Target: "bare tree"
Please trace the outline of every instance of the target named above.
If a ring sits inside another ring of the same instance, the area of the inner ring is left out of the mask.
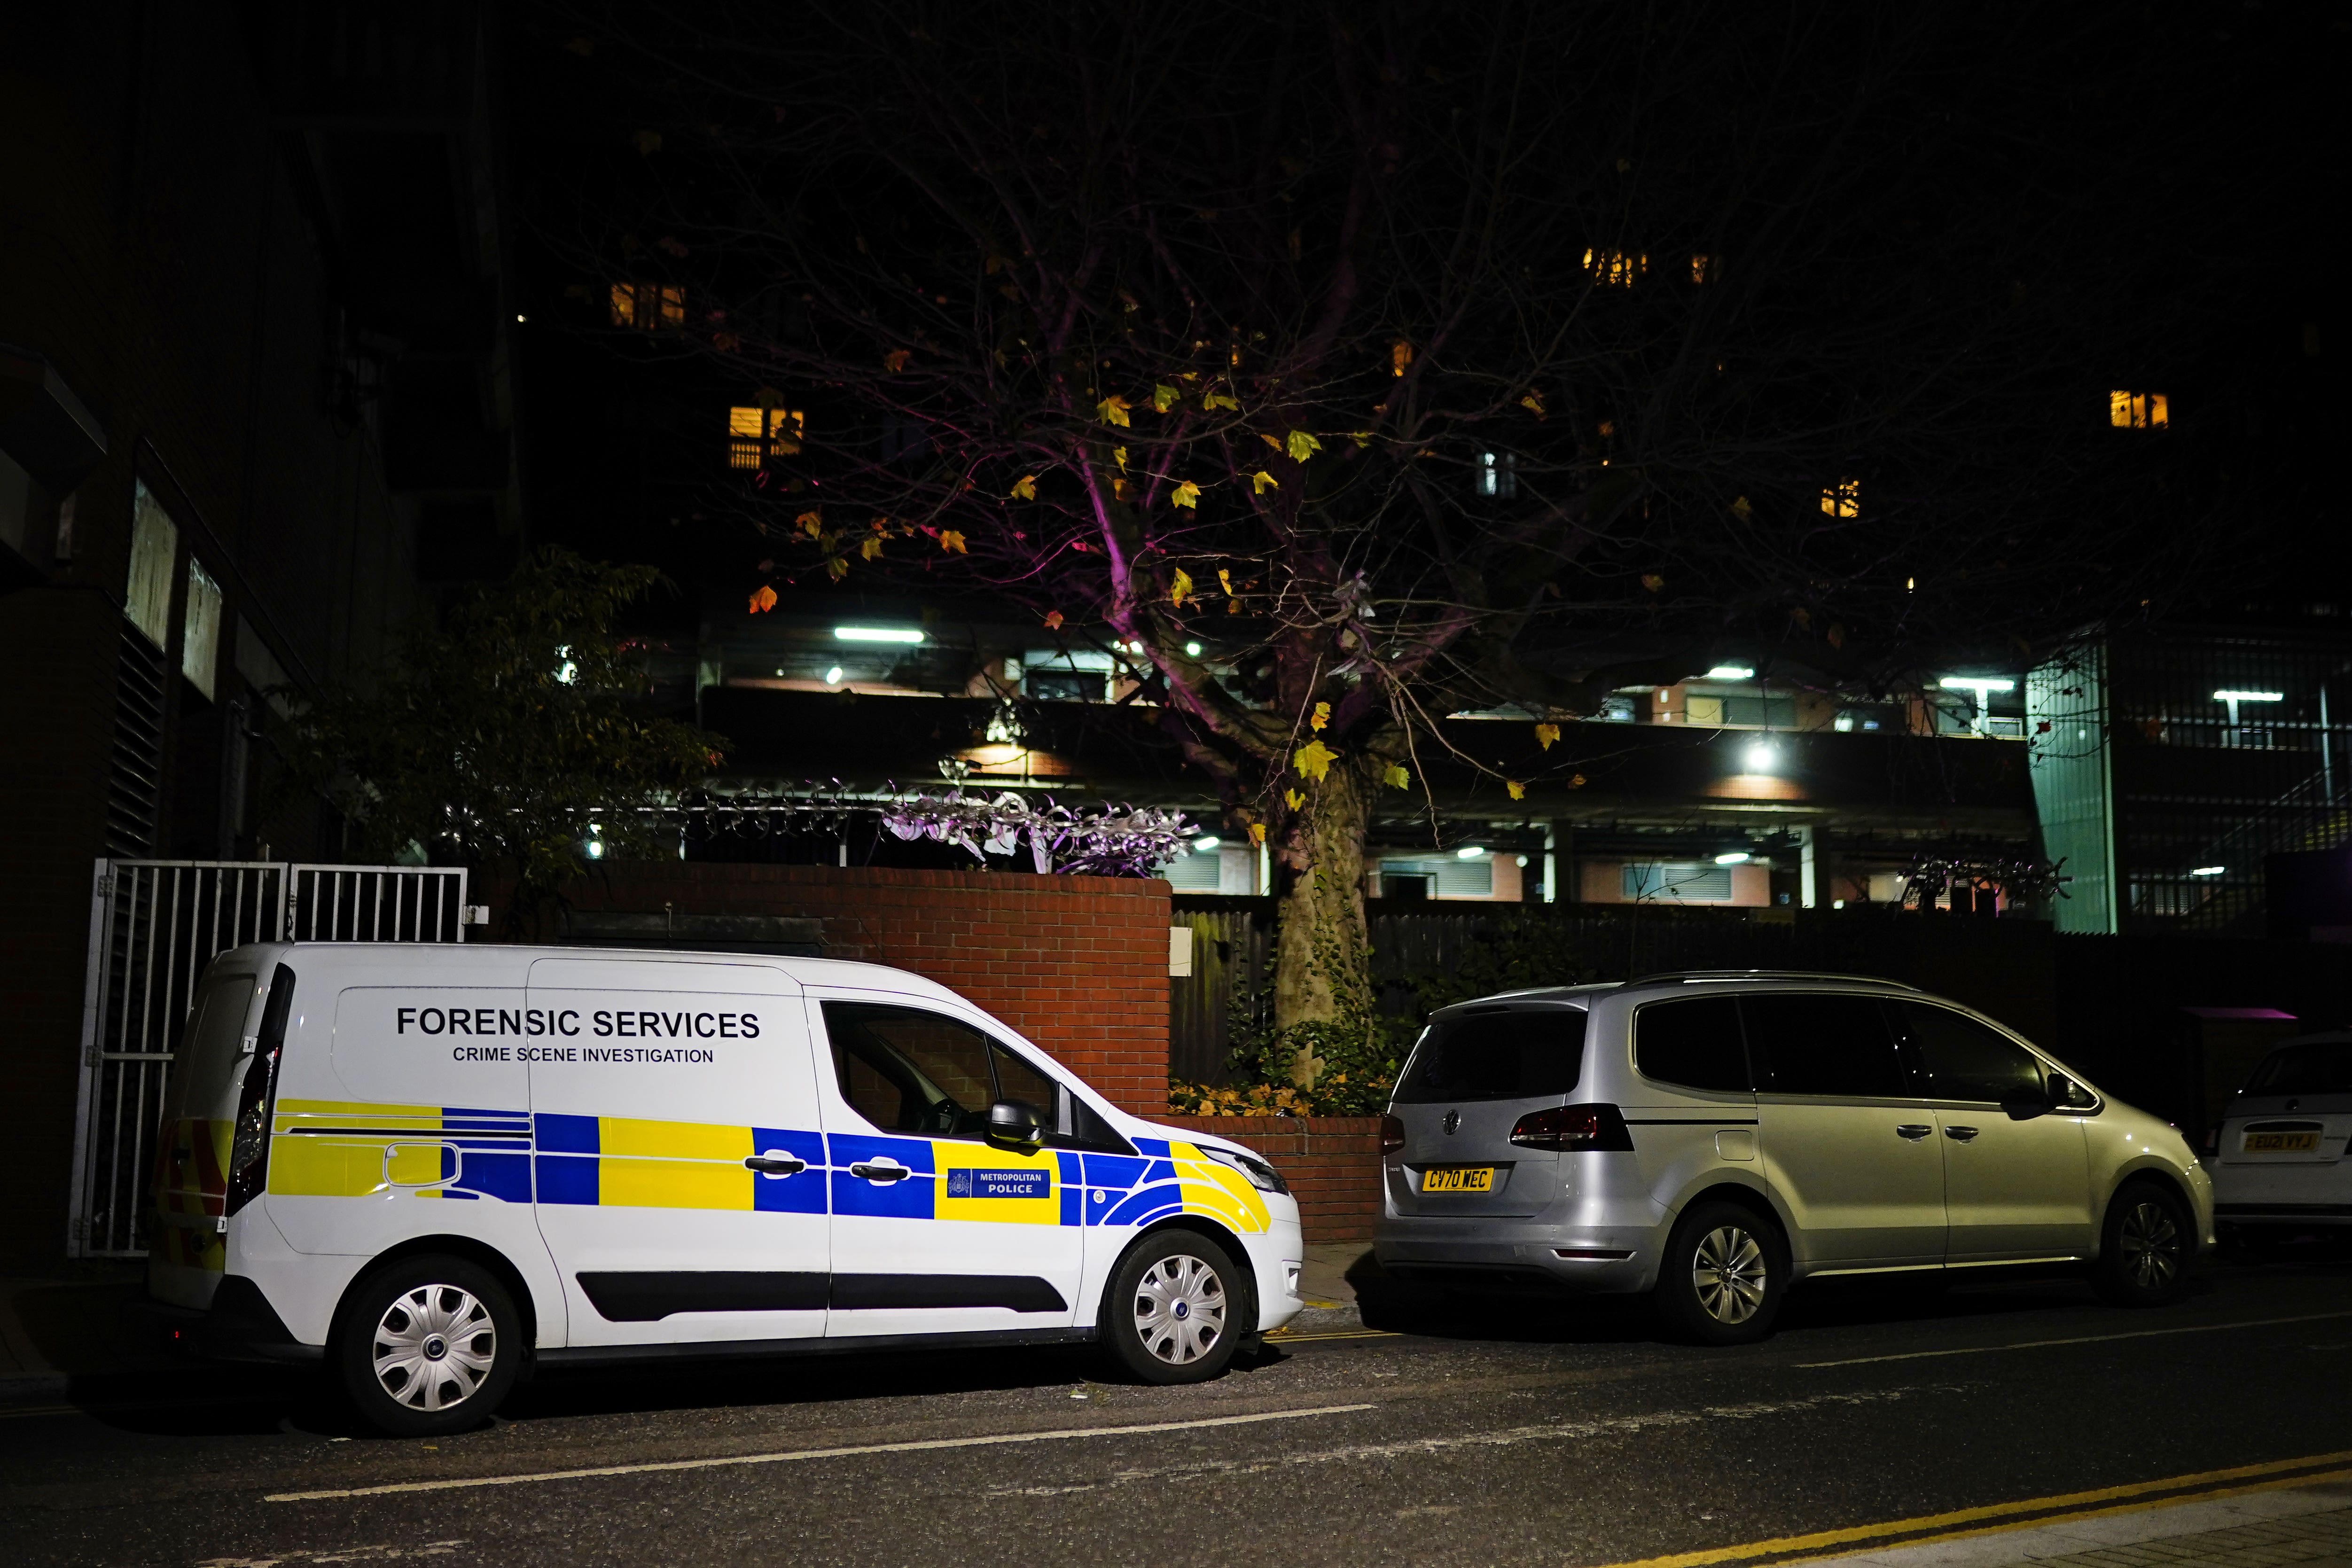
[[[2158,324],[2078,284],[2095,245],[2059,170],[2070,147],[2044,93],[2076,42],[1982,35],[1904,7],[1541,5],[1154,7],[909,2],[703,8],[613,37],[657,79],[664,149],[630,196],[628,246],[588,245],[616,286],[658,276],[682,289],[678,339],[760,387],[770,461],[739,499],[781,578],[821,583],[859,574],[987,585],[1060,628],[1103,627],[1137,667],[1166,733],[1283,868],[1276,1010],[1302,1082],[1370,1049],[1361,884],[1366,829],[1382,789],[1414,789],[1448,713],[1515,707],[1538,725],[1591,711],[1611,687],[1680,678],[1712,653],[1739,651],[1884,685],[1931,645],[2034,645],[2134,596],[2160,551],[2122,548],[2118,471],[2101,445],[2103,356]]]

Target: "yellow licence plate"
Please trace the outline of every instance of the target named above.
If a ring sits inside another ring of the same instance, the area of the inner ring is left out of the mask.
[[[1451,1167],[1425,1169],[1421,1190],[1424,1192],[1487,1192],[1493,1190],[1494,1167]]]
[[[2245,1152],[2313,1152],[2318,1148],[2319,1134],[2314,1131],[2249,1134],[2244,1134],[2242,1147]]]

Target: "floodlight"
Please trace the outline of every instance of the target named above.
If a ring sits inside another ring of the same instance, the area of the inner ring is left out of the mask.
[[[925,633],[919,629],[911,629],[845,625],[835,628],[835,634],[837,640],[855,643],[877,643],[915,645],[926,642]]]

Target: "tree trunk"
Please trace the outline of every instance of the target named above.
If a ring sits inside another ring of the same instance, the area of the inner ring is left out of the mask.
[[[1289,827],[1280,851],[1286,884],[1282,891],[1276,959],[1275,1019],[1277,1030],[1297,1042],[1291,1063],[1292,1080],[1301,1087],[1313,1087],[1324,1069],[1319,1045],[1369,1033],[1372,1026],[1367,927],[1362,893],[1364,844],[1369,818],[1370,784],[1345,762],[1334,766]]]

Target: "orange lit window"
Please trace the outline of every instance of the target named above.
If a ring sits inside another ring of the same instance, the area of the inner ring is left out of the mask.
[[[1860,481],[1856,478],[1847,477],[1823,490],[1821,500],[1821,509],[1825,515],[1841,518],[1853,518],[1859,516]]]
[[[772,407],[730,406],[728,418],[730,465],[733,469],[757,470],[768,457],[795,455],[800,450],[805,424],[802,412]]]
[[[1647,267],[1647,256],[1613,250],[1589,249],[1584,254],[1584,266],[1599,287],[1632,288]]]
[[[2165,428],[2168,423],[2168,400],[2166,394],[2119,391],[2110,392],[2110,423],[2114,428]]]
[[[610,322],[613,326],[647,330],[676,329],[684,324],[683,291],[677,287],[641,282],[612,284],[609,294]]]
[[[1690,278],[1693,284],[1704,285],[1719,277],[1719,257],[1705,253],[1694,253],[1690,259]]]

